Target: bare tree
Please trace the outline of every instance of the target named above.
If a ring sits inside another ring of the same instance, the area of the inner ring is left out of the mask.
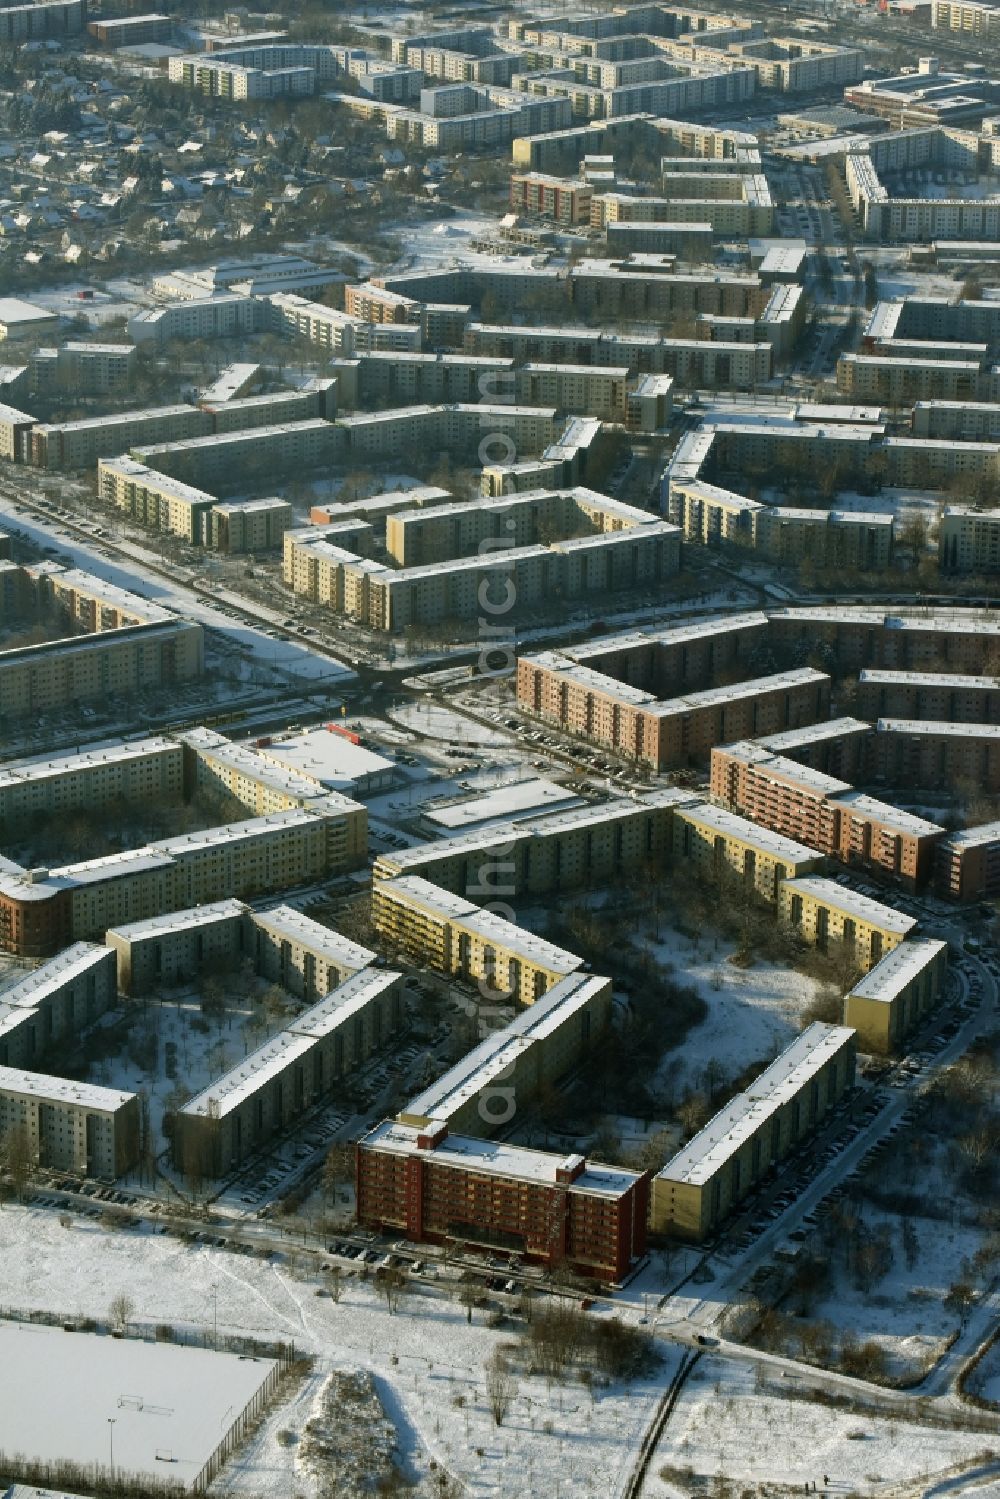
[[[113,1329],[123,1333],[127,1328],[129,1322],[133,1315],[135,1308],[134,1303],[127,1293],[119,1292],[112,1298],[108,1308],[108,1317]]]
[[[11,1127],[0,1137],[0,1170],[6,1173],[14,1193],[18,1200],[22,1198],[35,1162],[28,1134],[24,1125],[19,1124]]]
[[[515,1394],[515,1385],[507,1362],[499,1351],[496,1351],[487,1365],[485,1378],[486,1390],[491,1412],[496,1426],[501,1427],[508,1413]]]

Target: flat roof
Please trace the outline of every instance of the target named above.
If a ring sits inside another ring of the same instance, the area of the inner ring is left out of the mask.
[[[557,1169],[579,1166],[581,1158],[488,1140],[448,1134],[432,1149],[423,1149],[417,1144],[425,1130],[392,1121],[384,1121],[360,1141],[362,1148],[384,1151],[394,1154],[420,1154],[435,1164],[538,1183],[555,1185]],[[569,1191],[614,1198],[622,1196],[634,1187],[640,1175],[618,1167],[582,1161],[583,1169],[568,1185]]]
[[[252,924],[280,937],[286,937],[339,966],[352,966],[359,970],[374,962],[377,954],[324,925],[289,905],[281,904],[263,911],[252,913]]]
[[[422,817],[443,829],[458,830],[496,821],[534,815],[554,805],[563,808],[580,804],[582,799],[573,789],[543,777],[535,777],[497,788],[481,796],[468,797],[445,806],[423,808]]]
[[[75,1105],[102,1112],[114,1112],[135,1097],[134,1093],[7,1066],[0,1066],[0,1092],[19,1094],[23,1096]]]
[[[903,685],[947,688],[953,690],[977,690],[1000,691],[1000,677],[982,676],[955,673],[911,671],[867,668],[860,671],[859,682],[877,685]]]
[[[241,919],[250,909],[242,902],[233,898],[228,898],[112,927],[107,930],[106,939],[114,937],[126,942],[133,943],[175,934],[179,932],[231,920]]]
[[[395,770],[395,762],[351,741],[343,735],[324,728],[275,741],[260,750],[263,756],[316,781],[323,787],[348,787],[361,778]]]
[[[78,941],[66,948],[0,995],[3,1005],[34,1009],[51,995],[57,992],[83,974],[114,958],[107,946]]]
[[[836,739],[847,735],[872,732],[872,724],[846,716],[779,732],[772,735],[761,736],[755,743],[767,750],[771,750],[780,755],[782,750],[788,750],[829,739]]]
[[[56,757],[39,756],[7,762],[0,766],[0,790],[19,784],[80,773],[135,759],[143,759],[171,752],[179,756],[182,752],[179,744],[166,736],[157,735],[137,740],[115,742],[93,749]]]
[[[891,1002],[930,963],[947,950],[947,941],[927,938],[908,938],[883,956],[879,961],[850,991],[851,995],[882,1002]]]
[[[861,893],[822,876],[808,875],[785,880],[782,885],[790,891],[812,898],[845,914],[871,925],[905,936],[917,926],[917,920]]]
[[[56,321],[59,315],[47,309],[18,298],[8,297],[0,297],[0,324],[19,324],[40,321]]]
[[[797,1094],[815,1073],[852,1041],[855,1034],[853,1028],[814,1022],[771,1063],[745,1092],[738,1094],[703,1127],[657,1174],[657,1179],[703,1185],[750,1139],[773,1113]]]
[[[989,740],[1000,740],[1000,725],[932,720],[879,718],[876,725],[877,732],[905,734],[926,737],[975,738]]]
[[[430,910],[446,922],[454,922],[477,935],[552,971],[572,972],[583,966],[580,958],[532,933],[417,875],[404,874],[387,881],[376,881],[376,888]]]
[[[701,802],[678,808],[678,815],[681,819],[699,823],[725,837],[731,837],[751,845],[774,858],[788,861],[793,865],[824,860],[820,852],[761,826],[756,823],[709,802]]]

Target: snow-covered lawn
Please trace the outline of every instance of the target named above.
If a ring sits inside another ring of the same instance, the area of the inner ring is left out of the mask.
[[[695,988],[707,1004],[707,1017],[685,1035],[681,1048],[666,1053],[658,1073],[662,1081],[672,1078],[678,1092],[702,1086],[705,1068],[711,1062],[716,1082],[731,1080],[754,1062],[766,1063],[798,1034],[803,1016],[818,988],[812,978],[780,965],[757,961],[744,968],[729,962],[735,946],[710,931],[691,939],[665,924],[660,927],[659,937],[649,937],[651,948],[664,967],[672,968],[678,982]]]
[[[689,1475],[724,1475],[730,1484],[780,1484],[800,1489],[809,1481],[832,1494],[869,1493],[879,1485],[911,1481],[940,1472],[956,1464],[967,1463],[995,1443],[981,1433],[963,1433],[841,1411],[805,1401],[788,1401],[757,1389],[756,1371],[750,1366],[709,1358],[702,1360],[684,1388],[653,1460],[643,1499],[660,1499],[690,1492]],[[671,1470],[666,1481],[658,1475],[664,1468]]]
[[[393,721],[430,737],[455,745],[509,746],[509,736],[434,703],[415,702],[406,704],[392,712]]]

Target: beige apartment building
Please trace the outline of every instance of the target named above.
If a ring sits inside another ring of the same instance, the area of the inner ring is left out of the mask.
[[[135,345],[94,344],[71,342],[55,348],[38,348],[28,358],[28,381],[33,391],[40,394],[52,394],[61,391],[82,391],[87,394],[121,392],[132,387],[137,359]]]
[[[530,1005],[568,975],[582,969],[582,960],[528,931],[418,876],[405,875],[373,883],[372,912],[374,927],[390,947],[413,956],[439,970],[469,980],[485,981],[493,992]]]
[[[228,898],[181,910],[167,911],[138,921],[108,928],[103,938],[117,965],[118,987],[124,995],[148,996],[164,988],[194,979],[215,964],[231,964],[237,962],[244,949],[246,922],[250,908],[240,901]]]
[[[209,413],[188,404],[86,418],[68,423],[36,425],[31,432],[31,464],[40,468],[72,470],[92,467],[99,459],[124,453],[138,445],[180,441],[211,434],[213,423]]]
[[[8,1067],[0,1067],[0,1136],[23,1131],[31,1161],[42,1167],[111,1181],[131,1169],[137,1162],[139,1151],[139,1105],[135,1094]]]
[[[698,802],[678,807],[672,820],[674,863],[681,862],[700,878],[715,884],[737,881],[767,902],[775,904],[782,880],[823,870],[826,863],[823,853],[772,832],[708,802]]]
[[[173,1151],[175,1165],[189,1178],[217,1178],[263,1148],[273,1136],[289,1128],[400,1032],[407,1021],[400,972],[364,969],[297,1017],[289,1026],[184,1105],[175,1117]]]
[[[68,813],[82,807],[94,810],[106,806],[132,802],[174,801],[182,795],[184,784],[183,750],[179,743],[165,736],[153,736],[59,757],[36,757],[0,765],[0,824],[11,829],[37,815]]]
[[[505,1026],[493,1032],[440,1078],[409,1101],[397,1116],[399,1123],[421,1129],[445,1125],[450,1132],[490,1136],[509,1123],[516,1109],[531,1104],[542,1092],[579,1065],[600,1043],[612,1020],[612,983],[608,977],[571,973]]]
[[[0,652],[0,717],[18,718],[100,698],[124,697],[167,683],[193,679],[202,674],[204,666],[202,626],[171,618],[109,629],[101,633]]]
[[[768,1173],[814,1132],[855,1083],[855,1033],[851,1028],[814,1022],[771,1063],[745,1092],[738,1094],[653,1177],[649,1226],[656,1233],[695,1242],[705,1241]]]
[[[915,919],[825,877],[811,875],[784,881],[778,889],[778,917],[793,931],[825,953],[836,943],[866,972],[915,930]]]
[[[857,1031],[859,1049],[883,1055],[898,1051],[908,1035],[918,1027],[940,998],[947,978],[947,942],[931,939],[910,939],[902,942],[886,955],[853,987],[845,998],[844,1022]]]
[[[208,518],[217,499],[214,495],[172,478],[126,455],[99,460],[97,476],[98,492],[104,503],[112,504],[138,522],[152,529],[178,536],[192,544],[205,543]]]
[[[208,542],[213,549],[229,553],[259,553],[281,549],[286,532],[296,524],[293,506],[279,497],[269,497],[250,501],[214,504],[209,514]]]
[[[211,486],[215,491],[243,487],[251,482],[259,484],[265,477],[282,476],[290,472],[304,472],[323,464],[332,464],[342,458],[344,442],[340,426],[318,417],[295,422],[200,436],[175,441],[131,447],[132,457],[156,470],[198,487]]]
[[[1000,509],[991,509],[960,505],[950,505],[945,507],[938,524],[938,554],[940,566],[949,571],[994,573],[1000,569]]]
[[[102,946],[82,942],[73,944],[6,989],[0,1001],[0,1066],[33,1069],[54,1045],[77,1043],[84,1030],[115,1004],[117,999],[115,956]]]
[[[483,895],[493,880],[511,895],[538,894],[610,882],[630,871],[667,860],[672,846],[671,828],[678,809],[694,799],[691,794],[673,786],[657,790],[555,813],[524,823],[509,824],[460,837],[438,839],[400,851],[378,854],[372,875],[376,881],[390,881],[401,875],[418,875],[451,892],[467,898]]]

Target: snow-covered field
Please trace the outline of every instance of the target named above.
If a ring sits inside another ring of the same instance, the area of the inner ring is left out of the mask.
[[[969,1462],[995,1443],[981,1433],[962,1433],[841,1411],[799,1400],[790,1402],[758,1390],[755,1370],[750,1365],[707,1358],[700,1363],[683,1391],[653,1461],[643,1499],[659,1499],[690,1492],[689,1472],[710,1478],[722,1473],[729,1484],[780,1485],[799,1490],[808,1482],[833,1495],[873,1493],[882,1485],[911,1482]],[[658,1475],[663,1468],[671,1470],[666,1480]]]
[[[392,1316],[370,1286],[350,1278],[339,1303],[318,1294],[320,1282],[285,1266],[182,1243],[168,1236],[109,1231],[83,1220],[61,1229],[55,1213],[10,1207],[0,1214],[0,1260],[5,1266],[3,1300],[12,1305],[104,1318],[114,1294],[126,1288],[135,1304],[134,1321],[211,1324],[216,1294],[219,1332],[292,1340],[298,1349],[317,1356],[319,1376],[334,1368],[371,1370],[416,1472],[427,1476],[431,1462],[457,1476],[469,1496],[509,1495],[514,1472],[519,1495],[548,1499],[560,1492],[569,1499],[610,1499],[619,1489],[676,1357],[670,1350],[658,1374],[629,1387],[591,1390],[578,1383],[548,1385],[544,1378],[521,1377],[509,1416],[501,1429],[494,1426],[484,1390],[484,1365],[500,1344],[511,1341],[511,1329],[488,1329],[479,1310],[468,1326],[464,1309],[441,1294],[416,1293]],[[277,1410],[213,1492],[292,1499],[317,1493],[296,1470],[297,1441],[283,1446],[278,1432],[300,1433],[323,1381],[319,1377],[292,1409]]]
[[[17,1369],[17,1379],[4,1380],[4,1396],[0,1404],[0,1451],[50,1461],[70,1460],[78,1464],[108,1466],[113,1455],[114,1471],[191,1484],[219,1445],[227,1429],[254,1396],[275,1366],[273,1362],[167,1343],[115,1339],[43,1326],[0,1321],[0,1361],[7,1370]],[[58,1369],[57,1397],[53,1400],[53,1370]]]
[[[427,736],[456,745],[508,746],[510,735],[491,729],[487,726],[451,711],[434,703],[414,702],[403,706],[393,712],[392,717],[394,721]]]
[[[890,514],[900,518],[908,518],[919,515],[928,522],[936,522],[942,503],[941,491],[925,491],[888,487],[873,495],[866,495],[851,491],[838,492],[831,508],[847,511]]]

